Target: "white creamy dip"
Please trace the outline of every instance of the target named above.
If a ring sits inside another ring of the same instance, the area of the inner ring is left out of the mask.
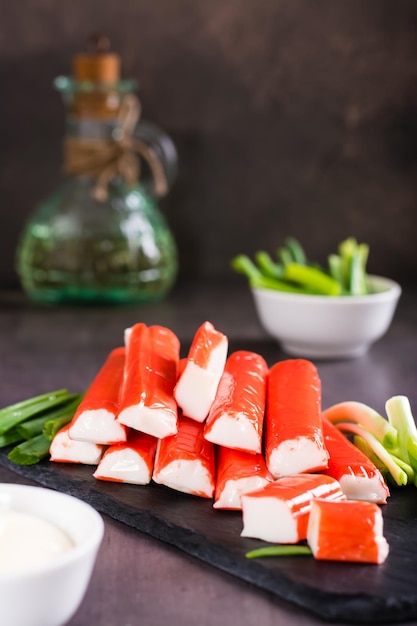
[[[39,517],[30,514],[7,510],[8,511],[0,511],[0,573],[11,573],[20,571],[52,561],[73,547],[74,543],[66,533],[54,525]]]

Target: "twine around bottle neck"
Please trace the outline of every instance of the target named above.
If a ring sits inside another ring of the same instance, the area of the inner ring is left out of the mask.
[[[165,195],[169,189],[163,166],[154,150],[140,139],[133,137],[134,130],[140,118],[141,106],[138,98],[132,94],[126,94],[122,100],[116,125],[112,139],[108,140],[66,137],[64,143],[64,173],[71,176],[92,176],[96,182],[93,192],[94,198],[99,201],[105,201],[108,197],[108,189],[110,181],[119,175],[129,188],[140,182],[141,172],[141,159],[145,160],[149,166],[153,177],[155,194],[160,197]]]

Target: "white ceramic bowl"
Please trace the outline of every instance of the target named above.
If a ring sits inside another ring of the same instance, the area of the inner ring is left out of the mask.
[[[362,296],[342,296],[332,297],[328,296],[295,294],[257,288],[252,289],[255,305],[260,321],[267,333],[276,339],[287,354],[294,356],[309,358],[350,358],[362,356],[371,345],[385,334],[391,323],[401,292],[399,284],[389,279],[370,275],[370,283],[375,293]]]
[[[76,498],[53,490],[40,487],[5,483],[0,485],[0,510],[9,510],[36,516],[52,524],[69,535],[74,545],[66,552],[47,564],[32,566],[21,572],[7,573],[0,573],[0,623],[9,626],[61,626],[69,621],[78,608],[86,592],[104,531],[104,524],[100,515],[89,505]]]

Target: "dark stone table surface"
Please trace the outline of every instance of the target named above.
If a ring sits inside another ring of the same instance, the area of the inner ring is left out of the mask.
[[[250,293],[246,289],[230,285],[200,284],[185,285],[175,290],[164,302],[139,306],[118,307],[43,307],[26,301],[21,295],[10,293],[0,294],[0,405],[4,406],[45,391],[66,387],[81,392],[92,379],[109,351],[123,343],[123,329],[138,321],[169,326],[178,336],[185,356],[196,328],[207,319],[229,336],[230,348],[254,350],[262,354],[270,364],[286,357],[275,342],[268,337],[259,325]],[[307,612],[271,595],[147,535],[105,516],[105,537],[86,597],[69,626],[161,626],[167,624],[171,626],[235,626],[275,626],[279,624],[312,626],[323,622]],[[385,401],[392,395],[407,394],[413,407],[417,407],[417,290],[405,288],[393,324],[386,335],[361,358],[342,361],[316,361],[323,386],[323,407],[344,400],[360,400],[383,412]],[[2,468],[0,474],[1,482],[29,482],[11,470]],[[350,622],[347,614],[344,625]]]

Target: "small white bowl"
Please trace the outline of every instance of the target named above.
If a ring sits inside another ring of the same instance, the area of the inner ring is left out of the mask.
[[[88,587],[96,557],[103,537],[104,525],[102,518],[91,506],[74,497],[50,489],[39,487],[5,483],[0,485],[0,510],[16,512],[35,516],[48,522],[67,534],[74,544],[68,551],[61,554],[52,561],[39,565],[32,565],[19,572],[0,573],[0,623],[9,626],[61,626],[67,623],[79,607]]]
[[[370,276],[369,280],[374,293],[362,296],[328,296],[296,294],[258,288],[252,289],[255,305],[260,321],[267,333],[276,339],[287,354],[297,357],[331,359],[359,357],[367,351],[371,345],[385,334],[391,324],[402,289],[399,284],[389,279],[377,276]]]

